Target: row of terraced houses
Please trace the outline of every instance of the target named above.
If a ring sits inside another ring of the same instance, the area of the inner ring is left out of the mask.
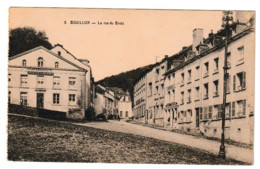
[[[225,35],[226,33],[224,29],[220,30],[216,33],[211,32],[206,39],[203,35],[203,29],[193,29],[193,40],[192,45],[183,48],[180,52],[171,56],[166,56],[136,82],[134,89],[134,106],[133,110],[135,119],[137,122],[161,126],[167,128],[180,130],[191,133],[202,133],[207,136],[220,138],[221,134],[221,116],[223,101],[223,71],[225,51]],[[228,42],[227,61],[229,67],[227,81],[227,92],[225,136],[228,139],[246,143],[253,143],[254,109],[254,53],[255,49],[254,42],[255,37],[254,26],[252,20],[254,16],[244,12],[235,12],[235,20],[240,22],[247,23],[246,25],[236,25]]]

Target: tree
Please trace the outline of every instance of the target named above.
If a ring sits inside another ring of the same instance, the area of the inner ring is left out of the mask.
[[[40,46],[42,46],[48,49],[50,49],[52,48],[52,44],[48,41],[48,37],[47,37],[45,32],[43,31],[38,31],[31,27],[20,27],[12,29],[9,32],[9,57],[10,57],[23,52],[34,48]]]

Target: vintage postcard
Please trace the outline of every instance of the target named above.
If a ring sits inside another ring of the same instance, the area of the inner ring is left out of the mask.
[[[8,90],[8,140],[7,157],[9,161],[112,163],[188,164],[252,165],[254,161],[254,153],[255,63],[255,11],[165,10],[101,9],[65,8],[22,8],[10,7],[9,12]]]

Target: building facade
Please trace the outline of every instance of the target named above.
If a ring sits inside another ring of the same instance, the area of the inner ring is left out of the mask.
[[[128,92],[124,93],[123,93],[118,96],[118,105],[119,117],[123,119],[129,119],[133,117],[132,107],[132,103],[130,95],[130,93]]]
[[[225,51],[225,40],[226,31],[223,29],[214,34],[212,31],[206,39],[203,37],[203,29],[198,28],[193,30],[193,41],[191,46],[185,47],[178,53],[167,59],[164,59],[160,62],[154,65],[153,69],[143,76],[147,79],[146,86],[146,97],[142,100],[146,100],[146,104],[147,120],[142,122],[174,129],[181,130],[191,133],[201,133],[207,136],[220,138],[221,134],[221,117],[223,101],[223,97],[224,71],[223,71]],[[253,16],[246,12],[235,11],[235,20],[245,24],[237,24],[233,31],[229,33],[228,49],[227,54],[228,67],[226,107],[225,138],[246,143],[253,143],[254,109],[254,54],[255,48],[254,44],[255,32],[254,34]],[[162,76],[159,75],[162,71]]]
[[[93,107],[93,82],[94,80],[92,76],[91,67],[86,63],[80,61],[68,52],[60,45],[56,45],[53,49],[49,50],[41,46],[35,48],[9,58],[8,73],[8,99],[10,104],[14,104],[56,111],[65,112],[67,118],[80,119],[85,118],[87,110]]]
[[[146,90],[147,80],[146,75],[144,76],[142,76],[136,83],[134,87],[134,102],[133,107],[134,105],[133,111],[135,119],[140,122],[144,123],[145,121],[146,103],[147,96],[146,95]]]
[[[95,104],[94,107],[96,117],[97,116],[101,114],[102,114],[108,119],[113,118],[117,118],[118,116],[118,100],[115,95],[113,91],[108,89],[109,88],[104,87],[100,85],[97,85],[96,88]]]

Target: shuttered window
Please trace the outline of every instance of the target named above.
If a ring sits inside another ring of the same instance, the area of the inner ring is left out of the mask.
[[[201,108],[199,108],[200,120],[204,119],[203,118],[203,109]]]
[[[235,110],[236,106],[236,102],[232,102],[232,115],[234,118],[236,110],[236,108]]]
[[[233,91],[236,91],[236,75],[234,75],[233,78]]]
[[[208,118],[211,119],[212,119],[212,108],[214,107],[210,106],[209,107],[209,111]]]

